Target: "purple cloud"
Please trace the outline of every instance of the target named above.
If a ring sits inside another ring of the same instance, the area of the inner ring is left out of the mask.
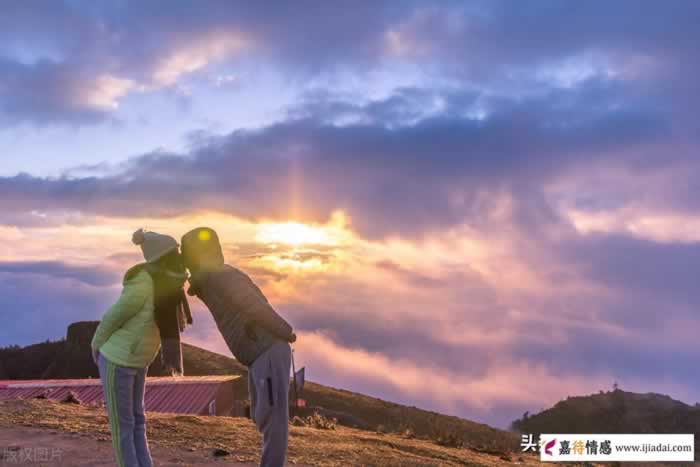
[[[478,219],[489,206],[482,203],[483,193],[523,190],[536,197],[541,184],[576,166],[600,164],[614,157],[618,163],[635,163],[634,148],[657,144],[665,138],[667,123],[657,114],[629,109],[606,110],[593,105],[602,98],[595,83],[591,92],[557,93],[522,103],[501,103],[486,120],[477,120],[448,112],[445,116],[425,118],[414,124],[391,127],[372,115],[386,116],[392,106],[400,109],[405,99],[403,95],[392,97],[378,110],[379,103],[359,109],[374,118],[375,123],[337,126],[325,122],[333,115],[322,114],[272,125],[256,131],[237,131],[217,139],[209,139],[185,155],[156,152],[133,159],[111,176],[40,178],[25,174],[0,178],[1,205],[10,212],[80,209],[83,213],[103,215],[144,215],[166,217],[206,209],[252,218],[267,217],[284,219],[290,214],[290,199],[304,204],[304,220],[326,220],[335,209],[348,211],[356,229],[368,236],[419,233]]]

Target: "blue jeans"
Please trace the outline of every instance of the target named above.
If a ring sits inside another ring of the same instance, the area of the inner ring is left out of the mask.
[[[260,466],[265,467],[284,467],[288,443],[288,431],[289,409],[288,401],[291,360],[291,349],[288,343],[278,342],[256,359],[248,369],[248,380],[251,403],[251,416],[257,428],[263,434],[263,444]]]
[[[146,436],[145,423],[144,397],[147,368],[141,369],[121,367],[114,364],[100,354],[98,358],[98,366],[102,383],[112,436],[112,441],[116,463],[118,467],[152,467],[152,461]]]

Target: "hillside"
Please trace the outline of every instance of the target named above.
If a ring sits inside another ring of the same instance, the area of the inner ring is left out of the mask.
[[[307,382],[304,395],[308,408],[299,411],[297,415],[308,416],[317,412],[327,417],[336,418],[341,426],[376,432],[408,433],[413,436],[433,440],[436,444],[448,446],[464,446],[487,453],[500,454],[519,451],[519,439],[515,434],[463,419],[394,403],[352,392]],[[90,357],[89,343],[97,323],[83,322],[70,325],[65,340],[38,344],[22,348],[14,347],[0,350],[0,367],[5,366],[7,379],[36,379],[55,378],[60,379],[97,377],[97,371]],[[182,347],[185,373],[193,376],[230,374],[245,375],[247,370],[234,359],[186,344]],[[157,359],[149,370],[149,376],[163,375]],[[241,391],[247,394],[247,386],[243,377]]]
[[[13,346],[0,349],[0,378],[9,379],[56,379],[97,378],[99,374],[91,356],[90,343],[98,322],[78,322],[69,325],[65,339],[53,342],[49,341],[24,347]],[[244,374],[247,370],[234,359],[187,344],[183,344],[183,362],[185,374],[195,376],[203,375]],[[157,358],[149,369],[149,376],[164,376],[165,372]]]
[[[23,347],[14,346],[0,349],[0,368],[5,379],[38,379],[50,377],[47,372],[56,359],[56,356],[61,354],[65,347],[65,340],[53,342],[46,342]],[[96,376],[98,371],[94,368],[94,375],[87,371],[80,371],[81,374],[86,374],[85,377]]]
[[[338,419],[339,423],[346,426],[370,430],[402,433],[408,431],[412,432],[417,436],[436,440],[444,444],[453,445],[461,444],[486,452],[497,453],[519,450],[519,438],[511,433],[496,429],[486,425],[463,419],[390,402],[364,395],[313,383],[307,383],[304,394],[309,408],[302,414],[307,415],[316,411],[324,415]]]
[[[583,396],[571,397],[559,402],[551,408],[533,415],[513,421],[513,428],[524,433],[696,433],[700,433],[700,407],[686,404],[664,395],[652,393],[642,394],[618,390]]]
[[[518,454],[497,456],[472,450],[440,446],[428,441],[395,434],[384,434],[341,427],[330,429],[319,429],[312,426],[290,426],[289,463],[293,465],[338,466],[360,465],[367,466],[468,466],[541,465],[535,456]],[[33,447],[39,439],[43,448],[59,447],[72,467],[100,465],[109,465],[109,432],[105,412],[100,408],[58,403],[46,400],[0,401],[0,430],[4,435],[0,447],[18,450]],[[148,434],[155,460],[168,462],[160,465],[221,465],[221,460],[253,466],[259,461],[259,436],[250,420],[228,417],[200,417],[149,413]],[[216,463],[213,454],[214,449],[224,449],[227,454]]]

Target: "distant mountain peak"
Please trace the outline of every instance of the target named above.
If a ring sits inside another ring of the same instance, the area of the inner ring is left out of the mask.
[[[521,418],[513,422],[512,426],[514,430],[524,433],[535,434],[546,433],[700,433],[700,405],[692,406],[664,394],[654,393],[637,393],[614,389],[616,390],[581,396],[568,397],[564,400],[557,402],[553,407],[532,415],[527,413]]]

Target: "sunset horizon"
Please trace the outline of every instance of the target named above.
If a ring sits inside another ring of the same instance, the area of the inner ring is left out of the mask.
[[[226,262],[248,274],[295,331],[294,357],[310,381],[508,429],[524,412],[536,413],[570,397],[608,391],[615,385],[628,392],[665,394],[692,405],[700,400],[700,377],[693,369],[699,357],[696,278],[700,265],[700,215],[697,204],[700,141],[698,137],[700,10],[696,2],[383,2],[311,5],[213,2],[54,2],[11,2],[0,6],[0,315],[0,348],[61,339],[72,321],[98,321],[121,294],[125,272],[145,258],[131,236],[139,228],[180,239],[193,228],[210,227],[219,234]],[[205,304],[189,296],[193,322],[182,334],[183,341],[228,356],[232,354]]]

